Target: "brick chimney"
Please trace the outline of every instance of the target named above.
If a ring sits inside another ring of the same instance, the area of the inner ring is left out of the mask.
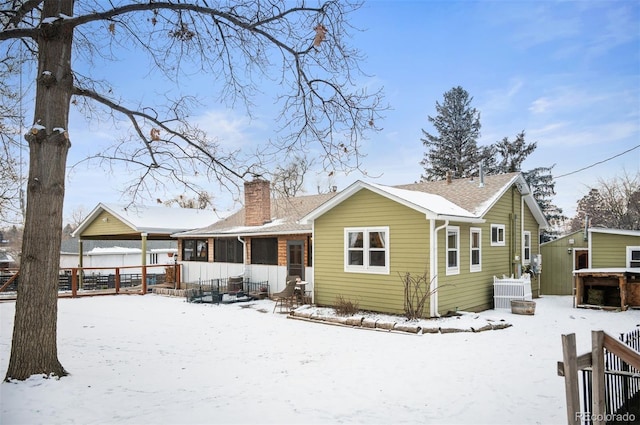
[[[262,179],[256,179],[252,181],[244,183],[245,211],[245,226],[259,226],[271,220],[270,182]]]

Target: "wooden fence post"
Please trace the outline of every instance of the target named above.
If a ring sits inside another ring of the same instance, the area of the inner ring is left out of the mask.
[[[591,411],[592,415],[592,425],[605,425],[606,402],[605,395],[605,375],[604,352],[604,331],[592,331],[592,407]]]
[[[72,296],[73,298],[77,297],[78,285],[78,269],[74,268],[72,268],[71,275],[71,282]]]
[[[565,387],[567,407],[567,423],[570,425],[580,425],[580,421],[577,415],[580,411],[579,390],[576,347],[576,343],[575,334],[562,335],[563,356]]]

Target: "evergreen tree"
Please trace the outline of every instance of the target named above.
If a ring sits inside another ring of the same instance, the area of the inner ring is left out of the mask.
[[[525,132],[524,130],[517,134],[513,142],[509,141],[508,137],[504,137],[503,140],[493,145],[495,155],[497,155],[501,158],[499,162],[493,158],[497,173],[509,173],[523,170],[522,169],[522,165],[524,161],[529,155],[533,153],[537,146],[536,142],[527,144],[525,141]]]
[[[465,178],[477,174],[480,156],[477,144],[481,126],[479,118],[480,114],[476,109],[471,107],[472,98],[466,90],[459,86],[445,92],[443,104],[436,102],[436,117],[429,116],[428,121],[433,124],[437,134],[430,134],[423,129],[424,138],[421,139],[427,150],[420,164],[424,167],[424,173],[421,177],[421,181],[430,181],[444,179],[449,171],[457,178]]]
[[[566,219],[561,209],[551,202],[552,198],[556,195],[555,188],[555,184],[551,172],[555,164],[550,167],[539,167],[523,173],[523,175],[533,193],[534,198],[540,207],[551,227],[549,230],[544,230],[541,236],[541,242],[545,242],[556,238],[558,234],[558,228]]]

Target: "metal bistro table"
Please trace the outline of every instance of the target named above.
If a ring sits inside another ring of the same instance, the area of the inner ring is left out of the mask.
[[[295,291],[298,303],[299,304],[310,304],[311,302],[311,298],[310,294],[307,294],[306,287],[306,285],[309,283],[306,281],[298,280],[300,281],[296,281]]]

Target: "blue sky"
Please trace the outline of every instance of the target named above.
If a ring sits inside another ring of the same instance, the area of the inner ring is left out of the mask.
[[[537,142],[538,148],[525,162],[524,169],[554,165],[553,174],[559,177],[556,182],[556,203],[569,215],[573,215],[576,203],[600,179],[611,179],[625,171],[636,174],[640,166],[640,138],[640,4],[636,1],[368,1],[353,17],[353,25],[366,31],[355,33],[353,43],[367,57],[362,67],[370,77],[361,79],[362,85],[383,86],[391,108],[379,124],[384,130],[364,142],[364,169],[380,184],[402,184],[418,180],[422,171],[419,161],[423,158],[422,129],[433,133],[426,116],[435,116],[435,105],[453,86],[462,86],[473,98],[472,105],[480,111],[482,128],[479,145],[490,144],[525,130],[527,142]],[[220,138],[240,146],[253,147],[273,136],[272,103],[265,102],[258,108],[255,120],[249,121],[240,110],[228,110],[212,100],[202,106],[194,118],[216,131]],[[79,167],[69,174],[65,203],[65,217],[81,206],[87,213],[99,202],[121,202],[122,171],[107,177],[102,170]],[[158,92],[164,90],[163,83],[147,72],[148,62],[125,62],[105,70],[105,75],[116,76],[115,86],[134,102],[147,98],[151,88]],[[92,150],[87,140],[108,140],[115,130],[105,123],[89,127],[76,113],[69,127],[73,144],[69,165]],[[363,176],[354,173],[335,178],[335,184],[342,189]],[[311,194],[324,177],[307,176],[307,189]],[[631,149],[628,153],[577,173],[573,172]]]

